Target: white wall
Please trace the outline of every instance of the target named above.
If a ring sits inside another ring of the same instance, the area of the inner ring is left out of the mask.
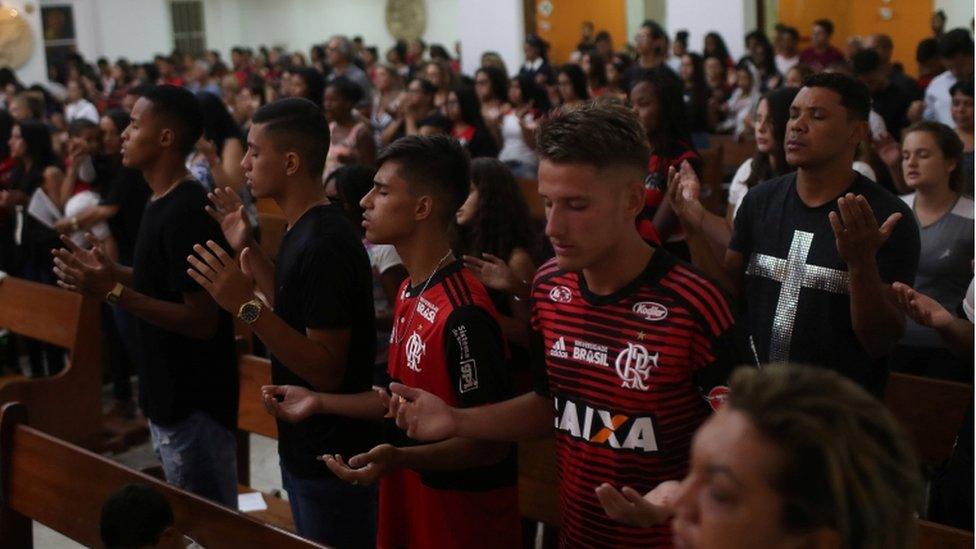
[[[724,38],[732,56],[736,60],[744,54],[744,35],[755,28],[756,17],[754,7],[749,14],[746,5],[755,0],[728,0],[703,2],[690,0],[667,0],[666,15],[666,30],[672,35],[680,29],[689,30],[689,48],[693,51],[701,51],[705,34],[711,31],[716,31]]]
[[[970,29],[970,23],[974,15],[974,5],[972,0],[935,0],[934,5],[934,10],[941,10],[945,11],[947,17],[946,30],[950,30],[959,27]]]
[[[521,0],[460,0],[460,16],[458,21],[462,46],[461,71],[471,75],[480,65],[481,54],[485,51],[496,51],[501,55],[510,73],[515,74],[525,59],[522,46],[524,39],[524,14]]]

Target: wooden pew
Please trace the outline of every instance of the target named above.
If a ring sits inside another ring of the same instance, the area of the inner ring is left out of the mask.
[[[135,483],[147,484],[162,494],[173,508],[176,528],[206,547],[271,547],[293,549],[318,548],[322,546],[228,508],[174,487],[147,475],[132,470],[81,448],[55,438],[27,425],[27,410],[21,403],[7,403],[0,411],[0,478],[2,485],[0,504],[0,549],[25,549],[33,546],[31,521],[35,520],[88,547],[100,546],[99,522],[102,505],[109,495],[125,485]]]
[[[102,421],[101,382],[101,338],[100,303],[73,292],[12,277],[5,277],[0,282],[0,326],[8,329],[12,332],[64,348],[67,352],[67,361],[64,369],[54,377],[32,379],[18,375],[0,377],[0,403],[16,401],[22,402],[33,410],[33,425],[38,429],[67,441],[93,449],[101,441]]]
[[[918,549],[972,549],[974,541],[973,534],[974,533],[924,520],[918,521]]]
[[[240,380],[237,443],[238,480],[240,493],[256,491],[250,488],[250,443],[249,434],[254,433],[277,440],[276,421],[264,408],[261,398],[261,386],[271,384],[271,366],[269,360],[259,357],[245,354],[239,356],[238,363]],[[247,513],[257,519],[294,532],[294,522],[288,502],[271,494],[263,494],[268,510]]]
[[[940,466],[949,457],[973,396],[973,386],[966,384],[897,373],[892,373],[889,377],[884,398],[886,405],[905,430],[914,446],[921,463],[930,467]]]
[[[743,142],[737,141],[733,135],[725,135],[713,134],[709,136],[709,142],[711,147],[716,147],[721,146],[723,150],[723,158],[722,162],[723,170],[723,179],[727,181],[731,181],[731,177],[742,163],[747,159],[752,157],[755,152],[755,142],[751,140]]]
[[[727,202],[723,187],[723,168],[722,161],[724,150],[721,144],[699,152],[703,163],[701,201],[705,209],[720,216],[725,218]]]

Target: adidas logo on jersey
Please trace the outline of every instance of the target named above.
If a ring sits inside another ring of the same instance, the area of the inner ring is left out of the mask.
[[[629,416],[591,407],[592,406],[556,396],[554,400],[555,410],[555,427],[557,431],[565,433],[571,437],[614,449],[627,450],[649,453],[658,451],[653,421],[650,416]]]
[[[568,358],[568,354],[565,339],[564,337],[560,337],[552,346],[550,350],[550,356],[557,358]]]

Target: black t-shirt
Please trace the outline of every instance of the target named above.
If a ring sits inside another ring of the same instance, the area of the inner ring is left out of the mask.
[[[124,265],[132,265],[135,242],[150,193],[149,187],[140,171],[122,166],[104,159],[101,163],[96,163],[96,172],[100,180],[104,182],[100,204],[106,206],[118,206],[118,213],[109,219],[108,223],[112,234],[115,238],[119,249],[119,262]]]
[[[274,310],[288,325],[305,335],[306,329],[335,330],[350,329],[350,336],[345,371],[336,393],[352,394],[370,390],[373,378],[376,343],[371,271],[369,260],[360,238],[335,204],[312,207],[284,235],[276,261]],[[278,422],[280,458],[289,473],[304,478],[323,478],[333,475],[316,457],[326,453],[350,456],[369,450],[378,440],[378,426],[370,422],[333,415],[317,415],[298,423]],[[290,370],[272,354],[272,379],[275,384],[296,385],[312,389],[311,384]]]
[[[837,210],[836,199],[816,208],[806,207],[797,194],[795,172],[762,182],[747,193],[737,214],[730,249],[742,254],[746,267],[742,303],[749,332],[760,363],[788,361],[821,366],[839,371],[871,390],[879,391],[885,379],[884,359],[871,360],[854,332],[850,312],[849,277],[846,264],[839,255],[827,213]],[[904,202],[858,173],[852,185],[843,192],[864,195],[881,225],[892,213],[899,212],[904,215],[876,256],[882,282],[913,283],[919,260],[920,236],[913,215]]]
[[[213,337],[206,339],[195,339],[160,328],[144,320],[139,321],[143,357],[140,372],[140,405],[149,419],[164,426],[177,423],[196,411],[206,412],[230,430],[236,429],[239,391],[232,320],[228,312],[219,310],[217,331]],[[135,245],[133,268],[134,290],[158,300],[183,303],[183,294],[204,291],[187,274],[187,256],[191,255],[193,245],[211,240],[230,250],[217,223],[203,210],[208,201],[203,190],[196,181],[186,180],[147,206]]]
[[[910,79],[906,82],[900,79],[893,79],[885,89],[873,95],[872,100],[872,107],[884,120],[887,130],[895,139],[899,139],[902,130],[906,128],[910,123],[907,116],[908,109],[912,102],[922,98],[918,89]]]

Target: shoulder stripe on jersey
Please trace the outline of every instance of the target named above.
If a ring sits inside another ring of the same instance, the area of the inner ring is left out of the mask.
[[[461,289],[462,295],[466,300],[467,303],[474,303],[474,297],[472,292],[465,279],[463,269],[454,275],[459,283]]]
[[[440,284],[443,288],[444,292],[453,308],[457,308],[461,305],[461,301],[455,289],[450,282],[452,276],[447,276],[442,280]]]
[[[699,294],[708,298],[708,303],[712,308],[711,310],[719,314],[725,323],[732,323],[734,316],[728,301],[715,284],[703,277],[698,273],[686,267],[681,266],[676,268],[676,272],[684,276],[688,281],[688,285],[697,289]]]
[[[456,307],[459,307],[470,303],[470,300],[466,298],[457,280],[457,273],[454,273],[445,278],[445,287],[450,288],[456,302],[452,304]]]
[[[707,323],[708,327],[712,334],[721,334],[727,326],[720,322],[713,313],[713,309],[705,306],[697,296],[682,284],[670,277],[666,277],[660,281],[661,286],[670,289],[675,292],[692,306],[692,308],[699,312]]]
[[[554,275],[562,273],[561,268],[560,270],[555,258],[552,258],[539,267],[536,272],[534,278],[534,285],[537,285]]]

